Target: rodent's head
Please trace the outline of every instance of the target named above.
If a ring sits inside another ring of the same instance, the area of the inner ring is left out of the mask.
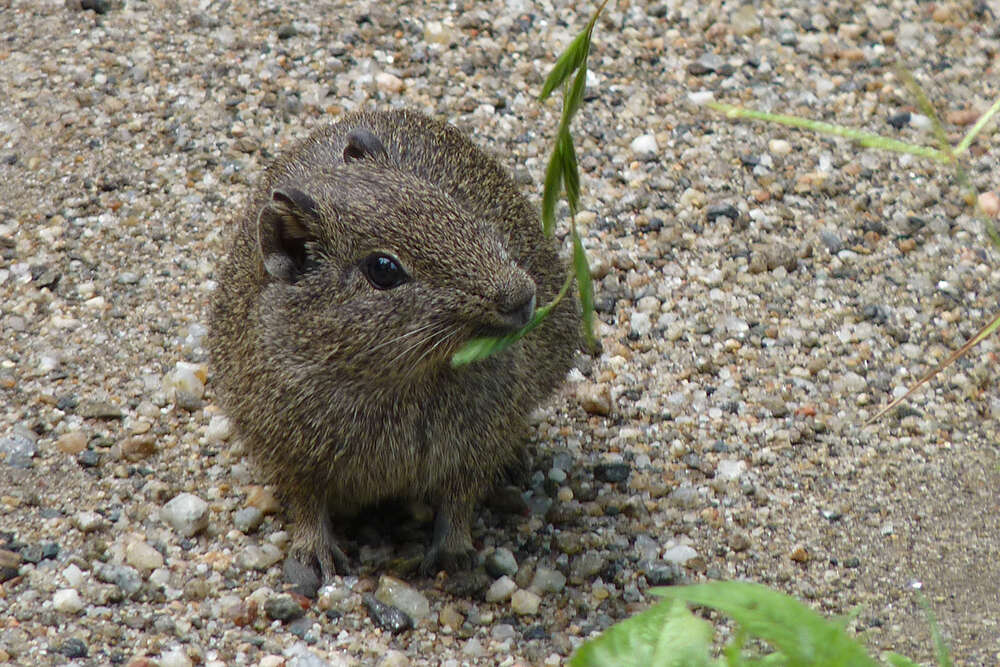
[[[290,364],[303,370],[345,372],[352,375],[391,380],[423,377],[429,369],[442,366],[469,337],[514,332],[529,321],[535,308],[535,283],[507,252],[502,234],[486,221],[472,219],[454,199],[435,185],[395,167],[377,139],[367,133],[348,142],[343,164],[280,183],[272,190],[257,215],[258,278],[262,284],[261,309],[270,353],[286,356]]]

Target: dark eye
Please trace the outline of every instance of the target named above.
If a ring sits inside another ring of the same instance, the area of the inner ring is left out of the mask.
[[[375,253],[365,258],[362,263],[362,272],[375,289],[384,290],[394,288],[406,282],[409,278],[397,260],[387,254]]]

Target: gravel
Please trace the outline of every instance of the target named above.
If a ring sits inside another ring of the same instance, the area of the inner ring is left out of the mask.
[[[207,314],[228,224],[269,162],[313,129],[355,108],[409,106],[449,120],[493,150],[537,198],[561,106],[535,101],[551,62],[584,24],[590,7],[564,2],[409,3],[402,12],[374,2],[192,3],[69,0],[0,0],[0,302],[0,615],[0,663],[57,664],[84,656],[95,664],[153,660],[162,665],[559,664],[588,636],[648,606],[652,586],[747,578],[791,593],[827,615],[861,611],[850,623],[874,651],[893,650],[928,663],[934,649],[912,585],[919,582],[960,665],[997,664],[1000,566],[998,343],[990,339],[893,413],[871,426],[865,420],[970,337],[997,309],[998,259],[947,170],[917,158],[861,151],[847,143],[765,124],[729,121],[702,105],[711,99],[834,122],[933,145],[935,132],[892,67],[897,60],[913,70],[956,141],[1000,93],[994,72],[1000,39],[989,3],[763,3],[716,7],[695,1],[611,3],[596,28],[586,100],[573,124],[582,195],[577,221],[594,270],[600,355],[581,355],[564,388],[532,418],[532,459],[518,487],[506,487],[477,512],[472,536],[486,570],[424,579],[413,570],[429,540],[430,526],[402,517],[343,526],[343,544],[358,569],[301,599],[284,589],[289,519],[248,462],[216,400],[205,344]],[[984,209],[998,214],[998,145],[989,127],[967,154],[967,173]],[[375,598],[383,574],[402,582],[414,617]],[[288,597],[304,614],[272,623],[268,605]],[[565,214],[556,234],[568,244]]]

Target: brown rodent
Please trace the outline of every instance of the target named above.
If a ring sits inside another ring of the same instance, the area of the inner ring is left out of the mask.
[[[308,138],[271,166],[236,229],[228,259],[222,269],[212,311],[210,345],[218,394],[251,456],[287,504],[294,523],[291,557],[329,577],[348,563],[334,536],[334,519],[390,499],[420,499],[432,505],[436,513],[432,542],[421,569],[469,567],[475,555],[469,531],[474,504],[491,489],[500,473],[524,453],[525,416],[563,380],[579,340],[576,302],[565,298],[544,323],[512,347],[479,363],[452,369],[450,356],[472,337],[515,331],[530,319],[535,305],[551,301],[567,275],[554,241],[543,236],[537,212],[503,169],[454,127],[409,110],[351,114]]]

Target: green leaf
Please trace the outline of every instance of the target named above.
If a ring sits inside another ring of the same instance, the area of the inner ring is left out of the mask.
[[[578,69],[585,60],[589,51],[593,21],[569,44],[553,67],[543,86],[539,101],[545,101],[555,89],[559,87],[567,80],[571,73]]]
[[[552,236],[555,225],[555,210],[562,187],[563,173],[563,161],[559,153],[559,146],[558,141],[548,163],[543,190],[542,213],[543,233],[548,237]]]
[[[747,582],[727,581],[688,586],[653,589],[652,593],[671,599],[706,606],[729,615],[743,627],[749,636],[764,640],[783,655],[788,665],[823,665],[827,667],[873,667],[877,664],[868,656],[862,646],[835,623],[830,622],[792,597],[779,593],[761,585]]]
[[[951,151],[944,151],[929,147],[908,143],[843,126],[823,122],[801,117],[782,114],[775,114],[737,107],[717,102],[707,102],[707,106],[723,113],[729,118],[746,118],[769,121],[792,127],[806,129],[825,134],[839,136],[853,141],[866,148],[875,148],[929,158],[941,163],[948,163],[952,161]]]
[[[572,228],[573,256],[573,265],[580,295],[584,334],[588,347],[592,350],[596,350],[598,346],[596,337],[594,333],[594,306],[593,285],[588,262],[581,240],[574,224]]]
[[[514,333],[498,337],[480,337],[469,340],[457,351],[453,354],[450,363],[454,369],[486,358],[511,346],[541,324],[551,311],[562,301],[572,282],[572,277],[568,276],[557,295],[552,301],[536,310],[528,324]]]
[[[919,665],[906,657],[895,653],[889,653],[883,656],[884,660],[888,662],[893,667],[919,667]]]
[[[587,71],[585,54],[584,59],[570,87],[564,100],[564,105],[560,125],[568,129],[571,120],[578,110],[582,103],[586,86]]]
[[[561,169],[564,188],[571,215],[575,215],[579,208],[580,186],[578,165],[571,135],[568,128],[560,128],[560,132],[557,142],[557,150],[562,164]]]
[[[613,626],[598,637],[585,643],[574,654],[568,663],[573,667],[695,667],[720,664],[711,660],[709,656],[713,632],[710,624],[692,614],[682,602],[664,602]]]

